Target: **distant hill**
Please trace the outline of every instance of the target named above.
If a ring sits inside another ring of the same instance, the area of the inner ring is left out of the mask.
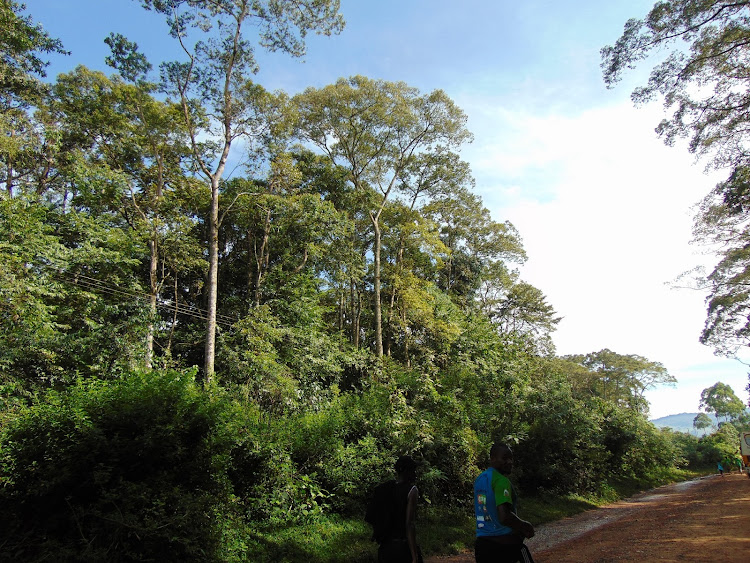
[[[709,428],[698,431],[693,426],[693,420],[700,413],[696,412],[693,413],[684,413],[671,415],[651,420],[654,425],[658,427],[668,427],[676,431],[683,432],[695,435],[701,435],[712,430]],[[713,415],[709,413],[709,417],[713,420],[714,425],[718,427],[718,419]]]

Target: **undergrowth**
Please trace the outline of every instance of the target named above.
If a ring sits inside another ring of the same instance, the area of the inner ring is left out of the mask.
[[[243,553],[237,553],[231,561],[250,561],[265,562],[280,561],[312,563],[371,563],[377,560],[377,545],[369,539],[371,531],[362,519],[344,518],[330,516],[310,524],[295,525],[283,528],[270,527],[248,531]],[[585,495],[557,495],[547,492],[521,498],[519,502],[519,516],[530,521],[536,526],[574,515],[630,496],[639,492],[669,483],[687,480],[704,475],[706,471],[672,470],[648,478],[621,480],[595,494]],[[460,508],[421,507],[418,517],[417,532],[418,541],[425,556],[438,554],[451,555],[473,550],[474,534],[473,510],[468,503]]]

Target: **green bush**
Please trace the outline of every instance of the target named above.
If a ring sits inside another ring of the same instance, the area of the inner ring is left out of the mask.
[[[717,462],[722,461],[727,458],[733,459],[739,455],[739,434],[735,426],[730,423],[722,423],[714,433],[704,437],[699,440],[699,450],[701,455],[701,459],[704,465],[715,471]]]
[[[0,534],[0,559],[19,561],[155,561],[216,560],[221,545],[222,515],[230,494],[225,466],[229,452],[227,436],[220,431],[226,402],[217,400],[194,384],[194,373],[152,372],[114,381],[94,381],[78,384],[65,393],[50,393],[36,405],[22,410],[9,421],[0,438],[0,518],[3,524]]]
[[[521,415],[528,428],[526,436],[516,449],[518,464],[519,484],[523,490],[532,493],[551,491],[562,494],[575,493],[583,494],[597,490],[603,480],[603,468],[609,455],[598,439],[599,426],[584,405],[574,400],[569,385],[563,380],[552,380],[537,382],[536,387],[523,397]]]
[[[373,384],[359,394],[345,394],[338,397],[321,410],[299,416],[288,428],[291,457],[299,471],[313,476],[323,489],[331,495],[326,501],[334,511],[344,514],[362,514],[366,497],[372,487],[392,475],[393,465],[399,454],[412,452],[401,449],[403,445],[397,436],[401,428],[398,423],[399,406],[391,403],[390,387]]]

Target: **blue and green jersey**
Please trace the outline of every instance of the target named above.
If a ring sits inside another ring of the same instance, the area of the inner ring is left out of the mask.
[[[474,484],[474,501],[476,521],[476,537],[509,535],[514,532],[510,527],[502,525],[499,521],[497,506],[507,503],[511,504],[511,511],[516,514],[516,500],[512,485],[509,479],[493,468],[489,468],[477,477]]]

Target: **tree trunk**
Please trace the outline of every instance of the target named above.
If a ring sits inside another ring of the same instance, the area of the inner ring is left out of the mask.
[[[397,291],[395,280],[392,284],[392,290],[387,315],[388,338],[387,339],[387,356],[391,358],[391,350],[392,342],[397,335],[393,328],[393,322]],[[399,249],[397,253],[395,268],[395,276],[398,276],[402,270],[405,242],[403,234],[399,237]],[[405,323],[401,326],[406,327]],[[405,318],[405,311],[404,313],[404,320]]]
[[[209,224],[209,267],[207,285],[207,310],[205,356],[204,362],[205,380],[207,384],[212,383],[214,376],[216,330],[218,283],[218,257],[219,205],[219,180],[218,175],[212,178],[211,189],[212,194]]]
[[[349,300],[352,312],[352,323],[351,327],[352,335],[352,343],[355,348],[359,348],[359,317],[357,303],[353,297],[356,295],[354,279],[349,281]]]
[[[178,310],[179,304],[179,300],[178,283],[177,274],[175,271],[174,276],[174,283],[173,287],[174,295],[174,304],[172,320],[170,331],[165,351],[166,356],[171,356],[171,347],[176,326],[177,322]]]
[[[154,322],[157,312],[158,286],[158,276],[157,272],[158,264],[158,250],[157,246],[156,233],[154,233],[151,241],[149,241],[150,251],[150,267],[149,271],[150,291],[150,306],[149,311],[151,318],[147,329],[145,365],[147,370],[152,369],[154,342],[154,333],[155,329]]]
[[[158,210],[156,216],[153,220],[155,222],[152,234],[152,238],[149,242],[150,252],[150,267],[149,271],[150,293],[150,312],[151,320],[148,326],[146,349],[146,369],[150,370],[152,368],[154,347],[154,333],[155,331],[154,320],[157,314],[157,305],[159,289],[158,268]],[[156,148],[152,146],[152,151],[155,156],[157,165],[156,200],[156,209],[159,210],[159,205],[163,197],[164,189],[164,166],[162,156]]]
[[[7,193],[9,198],[13,199],[13,160],[12,156],[8,154],[7,156],[6,177],[6,181],[5,181]],[[15,131],[12,129],[9,133],[9,138],[12,140],[15,136]]]
[[[351,325],[352,343],[355,348],[359,348],[359,334],[361,310],[361,298],[355,282],[352,278],[350,282],[350,298],[352,317]]]
[[[344,327],[345,303],[345,294],[342,286],[339,298],[339,303],[338,326],[338,331],[342,331]]]
[[[378,217],[371,215],[374,231],[374,299],[374,319],[376,354],[378,358],[383,358],[382,320],[381,293],[381,282],[380,278],[381,262],[380,251],[381,253],[381,233],[380,231]]]
[[[271,212],[268,210],[264,223],[263,239],[262,240],[260,250],[255,249],[256,272],[254,294],[254,302],[256,308],[260,307],[261,295],[261,283],[264,269],[267,268],[269,259],[267,250],[270,233],[270,224]]]
[[[6,188],[9,198],[12,199],[13,197],[13,185],[12,178],[13,170],[11,160],[9,157],[6,173]]]
[[[406,323],[406,312],[404,309],[403,314],[404,338],[404,352],[405,360],[407,368],[411,367],[410,353],[409,344],[410,333]]]

